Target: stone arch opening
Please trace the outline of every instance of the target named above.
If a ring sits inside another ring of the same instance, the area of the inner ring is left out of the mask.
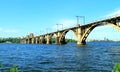
[[[76,42],[77,38],[76,31],[74,30],[65,30],[62,34],[59,41],[60,41],[61,44],[65,44],[69,42]]]
[[[39,35],[39,43],[41,44],[45,44],[46,42],[46,40],[45,35],[41,35],[40,37]]]
[[[56,33],[53,33],[49,35],[50,42],[53,44],[56,43],[56,39],[57,35]]]
[[[86,40],[90,34],[95,28],[96,30],[96,27],[100,26],[104,26],[105,25],[110,27],[111,25],[111,28],[114,28],[120,31],[120,26],[118,26],[118,25],[106,22],[104,22],[100,24],[96,24],[88,28],[83,35],[81,39],[81,41],[86,41]],[[102,30],[101,29],[101,31],[102,31]],[[107,32],[107,34],[108,34],[108,33]],[[104,34],[103,33],[103,35],[104,35]],[[96,36],[96,35],[95,34],[95,36]]]

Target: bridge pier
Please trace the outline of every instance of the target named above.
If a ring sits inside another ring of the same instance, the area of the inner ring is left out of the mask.
[[[81,41],[77,41],[77,45],[79,46],[84,45],[86,45],[86,41],[82,42]]]
[[[51,40],[52,40],[49,34],[48,36],[47,34],[46,38],[47,42],[46,40],[46,44],[51,44]]]
[[[45,39],[42,35],[40,38],[40,42],[41,44],[45,44]]]
[[[62,33],[60,32],[59,31],[56,35],[56,44],[59,45],[61,44],[60,39],[60,37]]]
[[[39,44],[39,38],[37,36],[35,39],[35,44]]]
[[[29,38],[29,44],[32,44],[32,38]]]
[[[59,45],[60,43],[59,39],[61,38],[57,37],[56,38],[56,44]]]
[[[61,46],[62,44],[66,44],[65,37],[65,36],[61,38],[60,42]]]
[[[37,38],[35,38],[35,44],[37,44]]]
[[[39,44],[41,44],[41,40],[39,36],[38,42],[39,40]]]
[[[42,37],[39,37],[39,43],[42,44]]]
[[[77,30],[77,45],[80,45],[78,46],[82,45],[86,45],[86,41],[82,39],[83,35],[85,31],[86,30],[82,29],[79,25],[78,27],[79,27]]]
[[[32,44],[36,43],[35,42],[35,39],[33,37],[32,39]]]
[[[26,43],[29,44],[29,39],[26,39]]]

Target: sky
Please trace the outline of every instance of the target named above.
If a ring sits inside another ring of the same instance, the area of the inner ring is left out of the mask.
[[[55,24],[63,24],[63,29],[64,29],[76,26],[77,23],[76,16],[85,16],[85,23],[93,22],[94,21],[111,17],[120,15],[120,0],[115,0],[117,1],[111,0],[71,0],[0,0],[0,37],[20,37],[25,36],[31,33],[33,33],[36,35],[46,34],[48,32],[53,32],[57,30],[57,25]],[[88,37],[88,39],[104,39],[105,37],[112,40],[120,40],[120,31],[117,30],[109,26],[101,26],[103,27],[98,27],[93,30]],[[79,20],[80,25],[83,25],[83,20],[81,17]],[[73,34],[69,33],[67,33],[67,36],[70,37],[74,36]],[[59,25],[59,30],[62,29],[62,25]]]

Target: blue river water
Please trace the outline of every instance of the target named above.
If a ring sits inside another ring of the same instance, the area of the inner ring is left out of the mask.
[[[88,42],[87,45],[83,46],[77,46],[77,44],[75,43],[69,43],[65,45],[57,45],[53,44],[49,45],[43,44],[0,44],[0,64],[3,64],[4,67],[0,69],[1,72],[11,67],[15,64],[17,65],[20,72],[111,72],[113,68],[115,62],[116,63],[120,63],[120,42]]]

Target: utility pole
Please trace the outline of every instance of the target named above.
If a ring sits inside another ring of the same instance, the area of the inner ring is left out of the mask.
[[[57,25],[57,31],[59,31],[59,24],[55,24]]]
[[[79,16],[75,16],[77,17],[77,26],[79,23]]]
[[[63,24],[58,24],[62,26],[62,31],[63,29]]]
[[[77,25],[79,25],[79,18],[82,18],[83,19],[83,23],[85,26],[85,16],[76,16],[77,18]]]
[[[62,27],[62,31],[63,29],[63,24],[56,24],[57,26],[57,31],[59,31],[59,27],[62,26],[61,29]]]

